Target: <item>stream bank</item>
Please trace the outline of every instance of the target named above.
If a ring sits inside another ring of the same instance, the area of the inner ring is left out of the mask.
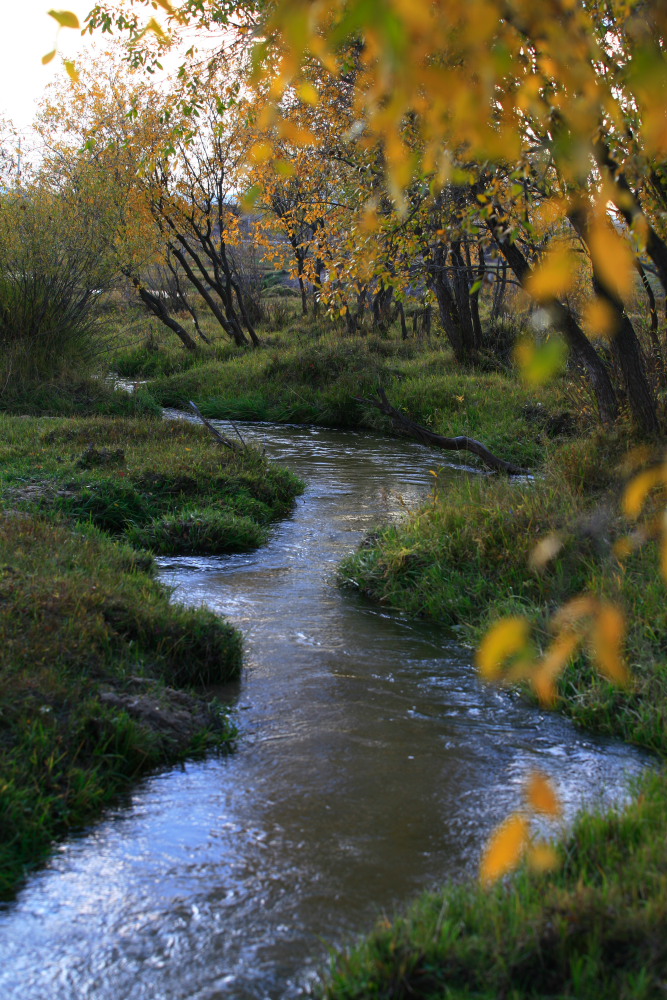
[[[558,781],[570,820],[580,805],[626,800],[628,775],[641,773],[647,758],[631,748],[577,731],[567,719],[535,710],[506,692],[480,684],[468,653],[433,626],[386,613],[336,589],[334,576],[341,558],[381,521],[400,519],[428,495],[434,455],[415,443],[304,427],[244,427],[243,437],[257,435],[269,454],[309,483],[292,517],[275,524],[267,547],[223,557],[177,556],[160,559],[163,577],[181,601],[225,614],[246,636],[246,669],[239,685],[217,692],[235,702],[241,738],[237,753],[168,770],[135,787],[125,808],[117,808],[84,836],[67,842],[0,917],[0,984],[8,1000],[84,1000],[191,1000],[285,1000],[314,990],[330,946],[338,947],[371,926],[378,913],[392,914],[421,891],[474,873],[485,836],[520,801],[525,771],[538,766]]]
[[[94,819],[141,775],[194,754],[228,748],[235,731],[226,709],[201,687],[239,677],[242,659],[241,633],[207,608],[185,608],[170,601],[169,591],[156,579],[156,567],[147,547],[156,552],[247,551],[267,539],[271,523],[289,512],[302,485],[292,474],[270,465],[253,449],[233,454],[222,450],[204,430],[189,424],[152,420],[31,418],[2,415],[0,419],[0,744],[0,898],[11,898],[26,872],[48,855],[55,841]]]

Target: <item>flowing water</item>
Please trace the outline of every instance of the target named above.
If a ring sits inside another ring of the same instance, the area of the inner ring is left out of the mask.
[[[374,436],[309,428],[256,426],[243,433],[264,442],[268,454],[292,468],[309,483],[292,517],[276,526],[270,544],[254,553],[222,558],[162,559],[163,575],[181,602],[206,604],[229,617],[246,636],[246,665],[240,685],[223,693],[238,706],[239,751],[174,768],[144,781],[96,826],[61,846],[45,869],[34,875],[16,902],[0,911],[0,995],[5,1000],[274,1000],[304,996],[326,960],[328,947],[348,941],[421,890],[474,871],[481,846],[491,827],[520,803],[523,775],[536,765],[553,776],[561,787],[569,818],[581,804],[617,802],[647,759],[630,748],[580,733],[565,719],[528,707],[514,696],[479,683],[469,653],[435,628],[376,610],[334,586],[335,566],[375,523],[398,516],[425,497],[444,458],[418,445]]]

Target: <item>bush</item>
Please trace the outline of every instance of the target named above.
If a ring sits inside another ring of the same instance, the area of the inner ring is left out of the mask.
[[[0,207],[0,346],[2,350],[1,374],[5,382],[33,382],[56,377],[65,370],[80,372],[89,367],[96,350],[94,335],[97,302],[111,278],[110,268],[101,250],[100,220],[96,211],[79,208],[63,197],[37,188],[27,188],[5,194]]]

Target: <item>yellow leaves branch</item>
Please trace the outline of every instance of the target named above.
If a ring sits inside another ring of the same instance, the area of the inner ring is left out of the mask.
[[[488,887],[517,868],[525,858],[532,869],[541,873],[557,867],[558,859],[557,852],[549,843],[536,839],[531,830],[531,824],[534,817],[540,815],[553,820],[562,817],[562,804],[550,779],[541,771],[533,770],[528,776],[523,789],[525,804],[524,810],[512,813],[492,833],[486,845],[480,864],[480,881]]]
[[[588,645],[590,655],[599,671],[615,684],[627,684],[629,677],[623,654],[623,645],[625,637],[625,618],[620,608],[591,594],[585,594],[572,599],[559,610],[551,622],[555,635],[541,657],[536,655],[528,620],[520,616],[511,616],[496,623],[484,636],[477,653],[477,666],[484,679],[508,684],[526,681],[531,685],[540,702],[547,706],[553,705],[557,697],[556,685],[558,678],[583,646]]]

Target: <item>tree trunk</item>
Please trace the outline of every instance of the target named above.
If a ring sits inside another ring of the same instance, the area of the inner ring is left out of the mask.
[[[592,269],[592,282],[594,294],[608,305],[614,314],[616,328],[611,341],[611,348],[620,369],[630,408],[635,422],[642,431],[649,434],[657,432],[659,427],[655,403],[647,378],[640,345],[633,326],[625,310],[623,302],[602,276],[597,261],[590,252],[588,217],[584,208],[570,212],[568,216],[573,227],[591,257]]]
[[[614,423],[618,415],[618,402],[611,380],[602,360],[584,333],[570,309],[555,298],[544,306],[554,327],[564,336],[574,361],[584,369],[594,392],[601,420],[606,424]],[[508,239],[500,234],[496,213],[485,221],[503,257],[519,281],[524,284],[533,272],[520,249]]]
[[[188,333],[170,314],[163,300],[158,296],[146,289],[135,276],[126,274],[130,279],[139,296],[150,312],[177,335],[185,347],[191,351],[197,351],[197,344]]]

